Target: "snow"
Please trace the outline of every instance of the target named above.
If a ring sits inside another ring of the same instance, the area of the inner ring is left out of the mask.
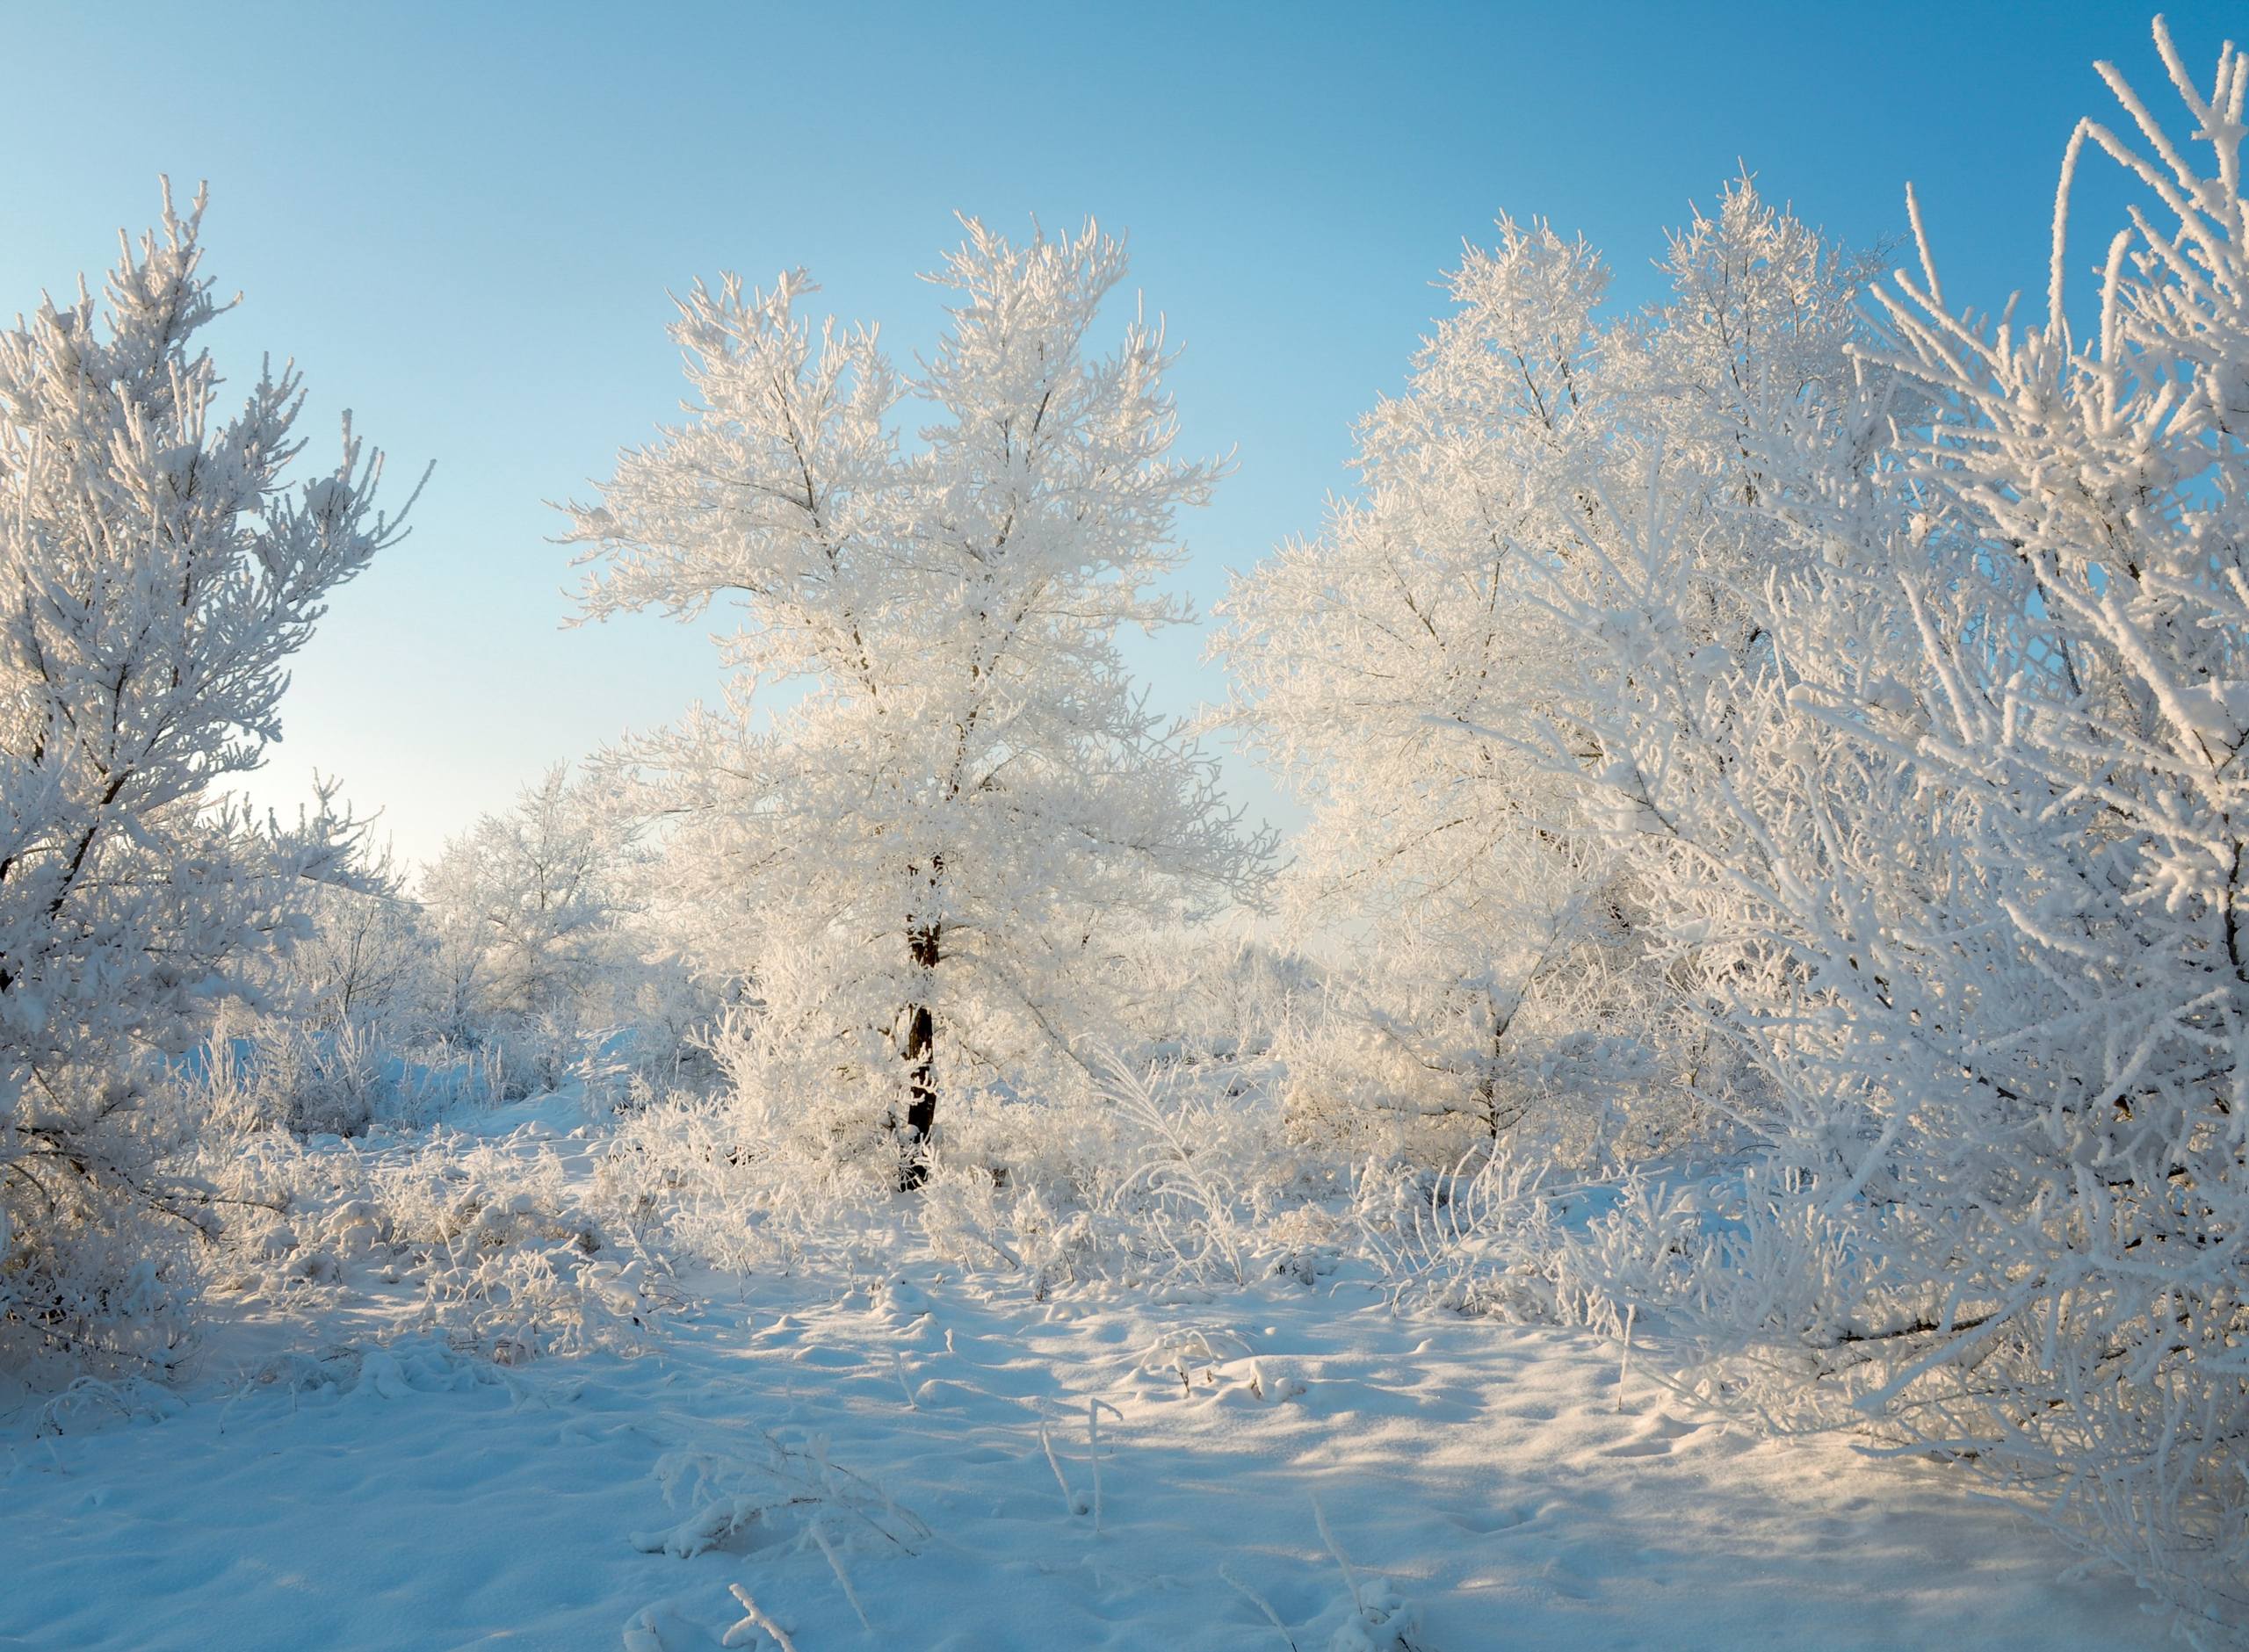
[[[1035,1299],[1025,1286],[907,1253],[868,1277],[689,1275],[692,1302],[640,1357],[603,1351],[503,1368],[414,1332],[372,1276],[313,1318],[243,1308],[216,1326],[182,1403],[91,1387],[0,1418],[0,1646],[173,1648],[715,1647],[1020,1648],[1827,1647],[2110,1648],[2155,1641],[2159,1627],[2121,1580],[2062,1582],[2059,1543],[1927,1462],[1869,1460],[1834,1436],[1768,1439],[1694,1413],[1660,1383],[1662,1346],[1516,1325],[1393,1305],[1349,1271],[1308,1285],[1286,1276],[1203,1298]],[[552,1100],[494,1115],[486,1129],[509,1151],[558,1151],[570,1174],[586,1174],[594,1136]]]

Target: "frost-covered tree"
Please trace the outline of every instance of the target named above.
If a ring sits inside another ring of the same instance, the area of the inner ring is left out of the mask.
[[[293,946],[281,966],[294,1014],[310,1029],[324,1033],[355,1025],[380,1024],[409,1039],[419,1032],[430,1006],[429,988],[435,968],[434,940],[416,907],[388,888],[369,891],[345,888],[324,891],[310,909],[310,934]]]
[[[2239,170],[2249,61],[2228,47],[2205,95],[2159,24],[2156,41],[2192,125],[2181,143],[2104,64],[2139,141],[2086,121],[2068,147],[2043,321],[1979,321],[1947,299],[1930,251],[1880,299],[1883,336],[1859,356],[1862,385],[1806,427],[1752,435],[1745,448],[1773,484],[1746,502],[1802,552],[1749,603],[1772,646],[1691,671],[1670,646],[1700,583],[1694,514],[1659,481],[1605,526],[1600,581],[1552,589],[1587,664],[1555,728],[1555,771],[1588,740],[1602,753],[1597,797],[1643,869],[1657,924],[1772,1078],[1768,1154],[1701,1283],[1736,1279],[1727,1334],[1753,1336],[1797,1400],[1833,1388],[1903,1436],[2037,1482],[2146,1581],[2206,1615],[2242,1612],[2249,1379],[2244,1369],[2249,960],[2241,917],[2249,737],[2249,212]],[[2098,263],[2091,329],[2074,333],[2065,308],[2072,175],[2088,146],[2116,159],[2141,197]]]
[[[292,830],[260,823],[219,790],[276,736],[286,660],[306,640],[328,597],[398,531],[372,503],[380,462],[346,429],[336,468],[297,488],[283,486],[301,398],[294,372],[263,373],[231,416],[218,407],[219,378],[193,336],[219,311],[199,268],[200,199],[180,217],[167,195],[160,228],[124,249],[99,303],[85,289],[0,331],[0,1328],[56,1346],[119,1345],[110,1326],[164,1295],[146,1249],[128,1231],[135,1212],[208,1220],[201,1189],[163,1173],[148,1152],[150,1058],[182,1050],[202,1034],[214,998],[255,990],[254,964],[297,927],[304,881],[349,874],[354,832],[324,804]]]
[[[1108,355],[1092,339],[1097,313],[1127,271],[1123,246],[1095,230],[1016,245],[973,223],[934,278],[952,298],[951,323],[935,355],[902,379],[865,329],[812,328],[797,310],[811,287],[801,272],[754,293],[734,278],[690,292],[673,328],[699,403],[690,420],[622,459],[599,504],[574,509],[575,535],[593,566],[583,600],[594,617],[651,607],[686,617],[731,600],[745,621],[721,649],[737,675],[722,703],[623,753],[672,822],[674,856],[733,934],[707,936],[712,951],[764,999],[759,1040],[809,1074],[843,1078],[902,1126],[908,1182],[917,1180],[943,1077],[1003,1070],[1029,1043],[1067,1044],[1100,997],[1100,961],[1123,926],[1240,897],[1253,889],[1263,854],[1219,799],[1213,764],[1148,710],[1118,659],[1117,631],[1177,623],[1186,610],[1154,585],[1176,562],[1175,514],[1206,497],[1217,468],[1176,459],[1161,330],[1134,318]],[[927,410],[918,443],[902,443],[892,420],[902,400]]]
[[[566,1016],[601,976],[615,949],[625,844],[619,819],[588,783],[572,783],[566,765],[557,764],[523,790],[511,811],[481,818],[469,831],[451,840],[420,882],[423,901],[448,956],[452,983],[471,1018]]]
[[[1360,493],[1334,503],[1319,539],[1289,545],[1233,587],[1218,645],[1232,667],[1250,742],[1313,808],[1284,888],[1296,920],[1317,927],[1365,923],[1387,985],[1354,1017],[1322,1017],[1320,1045],[1299,1050],[1298,1109],[1341,1131],[1363,1106],[1463,1115],[1494,1134],[1513,1111],[1502,1093],[1512,1022],[1537,975],[1580,943],[1593,881],[1556,835],[1558,789],[1478,732],[1533,684],[1557,628],[1522,597],[1509,561],[1522,543],[1551,540],[1538,483],[1588,435],[1600,412],[1598,309],[1608,274],[1584,242],[1503,220],[1495,251],[1472,250],[1448,282],[1457,307],[1421,350],[1407,394],[1385,400],[1360,424]],[[1305,1070],[1317,1067],[1321,1096],[1310,1096]]]
[[[557,765],[522,791],[512,809],[484,818],[452,841],[420,877],[421,917],[432,940],[423,986],[433,1007],[432,1024],[489,1057],[509,1086],[549,1087],[572,1072],[633,1069],[651,1082],[681,1065],[720,1001],[710,981],[691,969],[686,955],[713,919],[682,890],[676,856],[637,840],[615,788],[601,778],[572,779],[567,765]]]
[[[1233,586],[1219,643],[1239,683],[1238,718],[1252,742],[1313,807],[1287,888],[1300,921],[1370,930],[1374,977],[1355,1013],[1339,998],[1305,1057],[1309,1105],[1344,1113],[1368,1106],[1461,1119],[1493,1136],[1583,1063],[1588,1027],[1637,1071],[1674,996],[1645,945],[1631,869],[1586,820],[1575,774],[1546,762],[1542,738],[1587,651],[1556,610],[1551,583],[1575,589],[1597,574],[1607,500],[1643,494],[1652,473],[1676,509],[1689,510],[1702,574],[1665,648],[1701,670],[1762,640],[1744,598],[1792,554],[1775,525],[1740,509],[1765,487],[1757,440],[1819,407],[1847,371],[1862,267],[1740,179],[1670,242],[1668,296],[1645,313],[1610,319],[1601,311],[1608,272],[1584,241],[1503,219],[1494,249],[1472,249],[1447,282],[1455,306],[1421,350],[1407,393],[1382,402],[1360,427],[1357,494],[1335,504],[1319,539],[1291,545]],[[1691,1037],[1673,1052],[1689,1078],[1704,1053]],[[1580,740],[1576,761],[1595,763],[1598,747]]]

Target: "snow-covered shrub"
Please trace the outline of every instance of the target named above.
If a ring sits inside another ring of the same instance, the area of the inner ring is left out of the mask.
[[[283,486],[301,393],[293,373],[260,376],[233,417],[219,412],[217,372],[194,336],[219,311],[199,270],[200,201],[183,218],[167,199],[159,230],[126,247],[98,300],[88,292],[0,329],[0,1359],[38,1349],[162,1359],[175,1305],[190,1273],[176,1248],[185,1231],[216,1225],[208,1188],[169,1170],[179,1121],[153,1102],[169,1077],[168,1062],[202,1037],[215,999],[257,992],[256,963],[297,932],[307,880],[352,876],[352,826],[325,805],[287,830],[224,799],[218,788],[254,765],[276,727],[286,659],[304,642],[329,596],[396,533],[372,502],[380,463],[345,429],[340,462],[300,488]]]
[[[1301,1005],[1319,996],[1323,974],[1308,958],[1243,934],[1236,924],[1152,927],[1118,937],[1112,966],[1113,1025],[1101,1045],[1128,1063],[1227,1063],[1242,1070],[1245,1083],[1272,1054],[1284,1028]]]
[[[591,1347],[643,1348],[675,1301],[666,1266],[640,1244],[632,1214],[590,1199],[547,1145],[471,1140],[441,1129],[416,1143],[372,1152],[307,1149],[271,1132],[203,1153],[199,1166],[239,1208],[207,1262],[212,1290],[286,1307],[319,1308],[348,1292],[405,1288],[411,1310],[399,1324],[442,1337],[451,1346],[510,1363]]]
[[[1229,1067],[1173,1063],[1141,1068],[1101,1054],[1083,1083],[1064,1096],[1025,1100],[990,1088],[962,1096],[941,1139],[917,1218],[920,1233],[936,1252],[971,1266],[1004,1263],[1041,1297],[1068,1284],[1100,1283],[1144,1288],[1195,1288],[1243,1282],[1268,1246],[1256,1227],[1291,1179],[1262,1093],[1243,1088]]]
[[[264,1042],[259,1053],[258,1078],[286,1100],[286,1127],[300,1134],[351,1136],[364,1133],[372,1121],[385,1086],[382,1067],[386,1057],[364,1024],[346,1022],[322,1035],[291,1029]]]
[[[411,1166],[372,1178],[373,1203],[391,1219],[395,1271],[422,1289],[422,1319],[459,1346],[474,1347],[506,1363],[597,1346],[639,1349],[672,1299],[666,1270],[637,1244],[630,1230],[590,1209],[549,1151],[528,1160],[482,1144],[466,1152],[423,1153]]]
[[[814,1265],[849,1276],[884,1272],[903,1246],[918,1244],[968,1269],[1003,1274],[1040,1297],[1070,1284],[1203,1289],[1272,1270],[1292,1238],[1264,1229],[1273,1213],[1332,1184],[1282,1144],[1262,1094],[1242,1090],[1222,1064],[1135,1069],[1105,1060],[1068,1095],[1024,1099],[992,1086],[958,1095],[915,1199],[901,1200],[882,1159],[838,1151],[788,1109],[748,1113],[734,1096],[672,1095],[622,1116],[597,1166],[601,1206],[701,1261],[725,1267],[790,1272]]]
[[[669,1088],[709,1085],[718,1073],[711,1042],[740,994],[714,976],[701,971],[663,934],[662,913],[644,913],[628,929],[634,954],[620,964],[609,985],[610,1026],[598,1057],[606,1060],[612,1080],[603,1093],[611,1103],[641,1104]]]
[[[1441,959],[1419,980],[1407,961],[1417,953],[1402,943],[1385,955],[1370,972],[1351,964],[1329,970],[1324,992],[1302,999],[1281,1025],[1275,1044],[1276,1099],[1291,1139],[1305,1148],[1324,1148],[1346,1161],[1401,1156],[1428,1166],[1450,1165],[1464,1153],[1500,1144],[1579,1165],[1619,1156],[1638,1157],[1689,1132],[1702,1121],[1696,1098],[1717,1089],[1721,1071],[1712,1062],[1681,1089],[1681,1072],[1666,1068],[1663,1051],[1694,1050],[1675,1014],[1645,1001],[1646,983],[1615,979],[1593,955],[1580,956],[1571,974],[1574,992],[1556,982],[1519,999],[1488,977],[1465,983]],[[1638,1013],[1611,1016],[1623,1004]]]
[[[170,1106],[184,1109],[220,1138],[277,1129],[301,1136],[358,1136],[377,1127],[411,1128],[426,1125],[455,1110],[487,1108],[507,1097],[506,1076],[497,1051],[489,1045],[459,1045],[439,1035],[403,1041],[394,1022],[351,1022],[324,1029],[307,1026],[281,1013],[240,1016],[222,1013],[206,1042],[172,1065],[164,1086]]]
[[[846,1277],[879,1268],[901,1244],[910,1224],[895,1204],[895,1179],[864,1162],[827,1152],[816,1140],[765,1136],[750,1124],[737,1096],[684,1092],[667,1093],[619,1115],[594,1167],[597,1207],[651,1231],[667,1248],[702,1264],[734,1271],[792,1273],[816,1260]]]

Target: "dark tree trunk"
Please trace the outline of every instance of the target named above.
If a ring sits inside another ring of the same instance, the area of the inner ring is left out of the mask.
[[[924,1185],[928,1176],[927,1149],[936,1116],[937,1094],[935,1080],[935,1033],[933,1011],[926,999],[907,1007],[902,1052],[907,1066],[907,1113],[900,1186],[901,1191],[912,1191]],[[932,926],[908,931],[910,953],[926,984],[941,957],[939,928]]]
[[[1522,1003],[1520,992],[1513,1003],[1502,1013],[1496,998],[1486,998],[1493,1013],[1493,1030],[1482,1073],[1479,1077],[1475,1093],[1495,1152],[1502,1128],[1498,1099],[1498,1078],[1506,1053],[1506,1041],[1513,1019]]]

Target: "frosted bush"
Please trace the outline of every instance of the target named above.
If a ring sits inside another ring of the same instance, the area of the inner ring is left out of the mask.
[[[717,1547],[735,1552],[818,1550],[835,1567],[838,1551],[916,1555],[932,1540],[930,1527],[896,1503],[879,1485],[831,1460],[825,1438],[794,1439],[761,1430],[737,1452],[705,1449],[668,1452],[658,1461],[654,1472],[668,1504],[687,1511],[676,1526],[634,1533],[632,1544],[642,1552],[689,1559]]]
[[[1287,1242],[1259,1232],[1270,1214],[1320,1186],[1304,1158],[1282,1149],[1262,1092],[1244,1089],[1232,1064],[1214,1067],[1114,1068],[1051,1099],[1031,1100],[992,1089],[963,1093],[936,1137],[919,1196],[903,1201],[896,1194],[893,1136],[870,1123],[864,1155],[838,1151],[833,1136],[803,1130],[804,1109],[744,1107],[739,1098],[669,1097],[621,1117],[596,1172],[603,1202],[701,1260],[732,1268],[793,1270],[815,1264],[849,1275],[882,1271],[901,1246],[917,1243],[965,1268],[1008,1275],[1041,1296],[1072,1284],[1205,1288],[1270,1271]]]
[[[370,1151],[308,1148],[271,1131],[203,1149],[197,1163],[228,1201],[232,1219],[201,1259],[213,1292],[310,1316],[359,1292],[389,1298],[406,1311],[400,1324],[442,1337],[450,1346],[507,1363],[594,1347],[646,1348],[677,1301],[666,1263],[642,1245],[630,1213],[598,1205],[548,1148],[470,1140],[440,1130],[423,1143]]]
[[[508,1079],[498,1052],[489,1043],[466,1049],[438,1037],[404,1047],[385,1042],[383,1029],[351,1021],[322,1031],[287,1016],[221,1017],[218,1029],[170,1072],[167,1087],[177,1105],[199,1116],[220,1136],[277,1129],[300,1136],[362,1136],[378,1124],[396,1128],[423,1127],[455,1110],[486,1107],[504,1098]]]
[[[177,1222],[72,1179],[59,1179],[36,1223],[18,1224],[0,1209],[0,1358],[14,1374],[45,1385],[89,1368],[168,1373],[192,1345],[193,1309],[199,1280],[192,1240]]]
[[[1374,979],[1339,969],[1318,999],[1301,1004],[1282,1023],[1274,1043],[1282,1116],[1291,1141],[1349,1160],[1401,1156],[1434,1168],[1498,1146],[1579,1168],[1656,1154],[1708,1129],[1708,1107],[1737,1084],[1732,1066],[1671,1014],[1643,1003],[1636,1014],[1612,1018],[1604,1013],[1619,1008],[1615,982],[1592,986],[1581,995],[1551,987],[1496,1021],[1489,992],[1391,974]]]
[[[664,1266],[640,1245],[631,1226],[599,1214],[586,1202],[550,1149],[528,1157],[488,1143],[469,1146],[440,1139],[438,1144],[371,1175],[367,1200],[348,1202],[329,1217],[330,1229],[365,1234],[371,1216],[383,1223],[377,1234],[388,1247],[387,1270],[420,1291],[423,1323],[504,1362],[597,1346],[639,1348],[673,1299]]]
[[[1103,1042],[1127,1063],[1235,1063],[1251,1065],[1271,1056],[1283,1028],[1302,1004],[1318,999],[1323,988],[1322,972],[1307,958],[1240,934],[1234,924],[1161,926],[1125,933],[1117,942],[1112,985],[1114,1025]]]

